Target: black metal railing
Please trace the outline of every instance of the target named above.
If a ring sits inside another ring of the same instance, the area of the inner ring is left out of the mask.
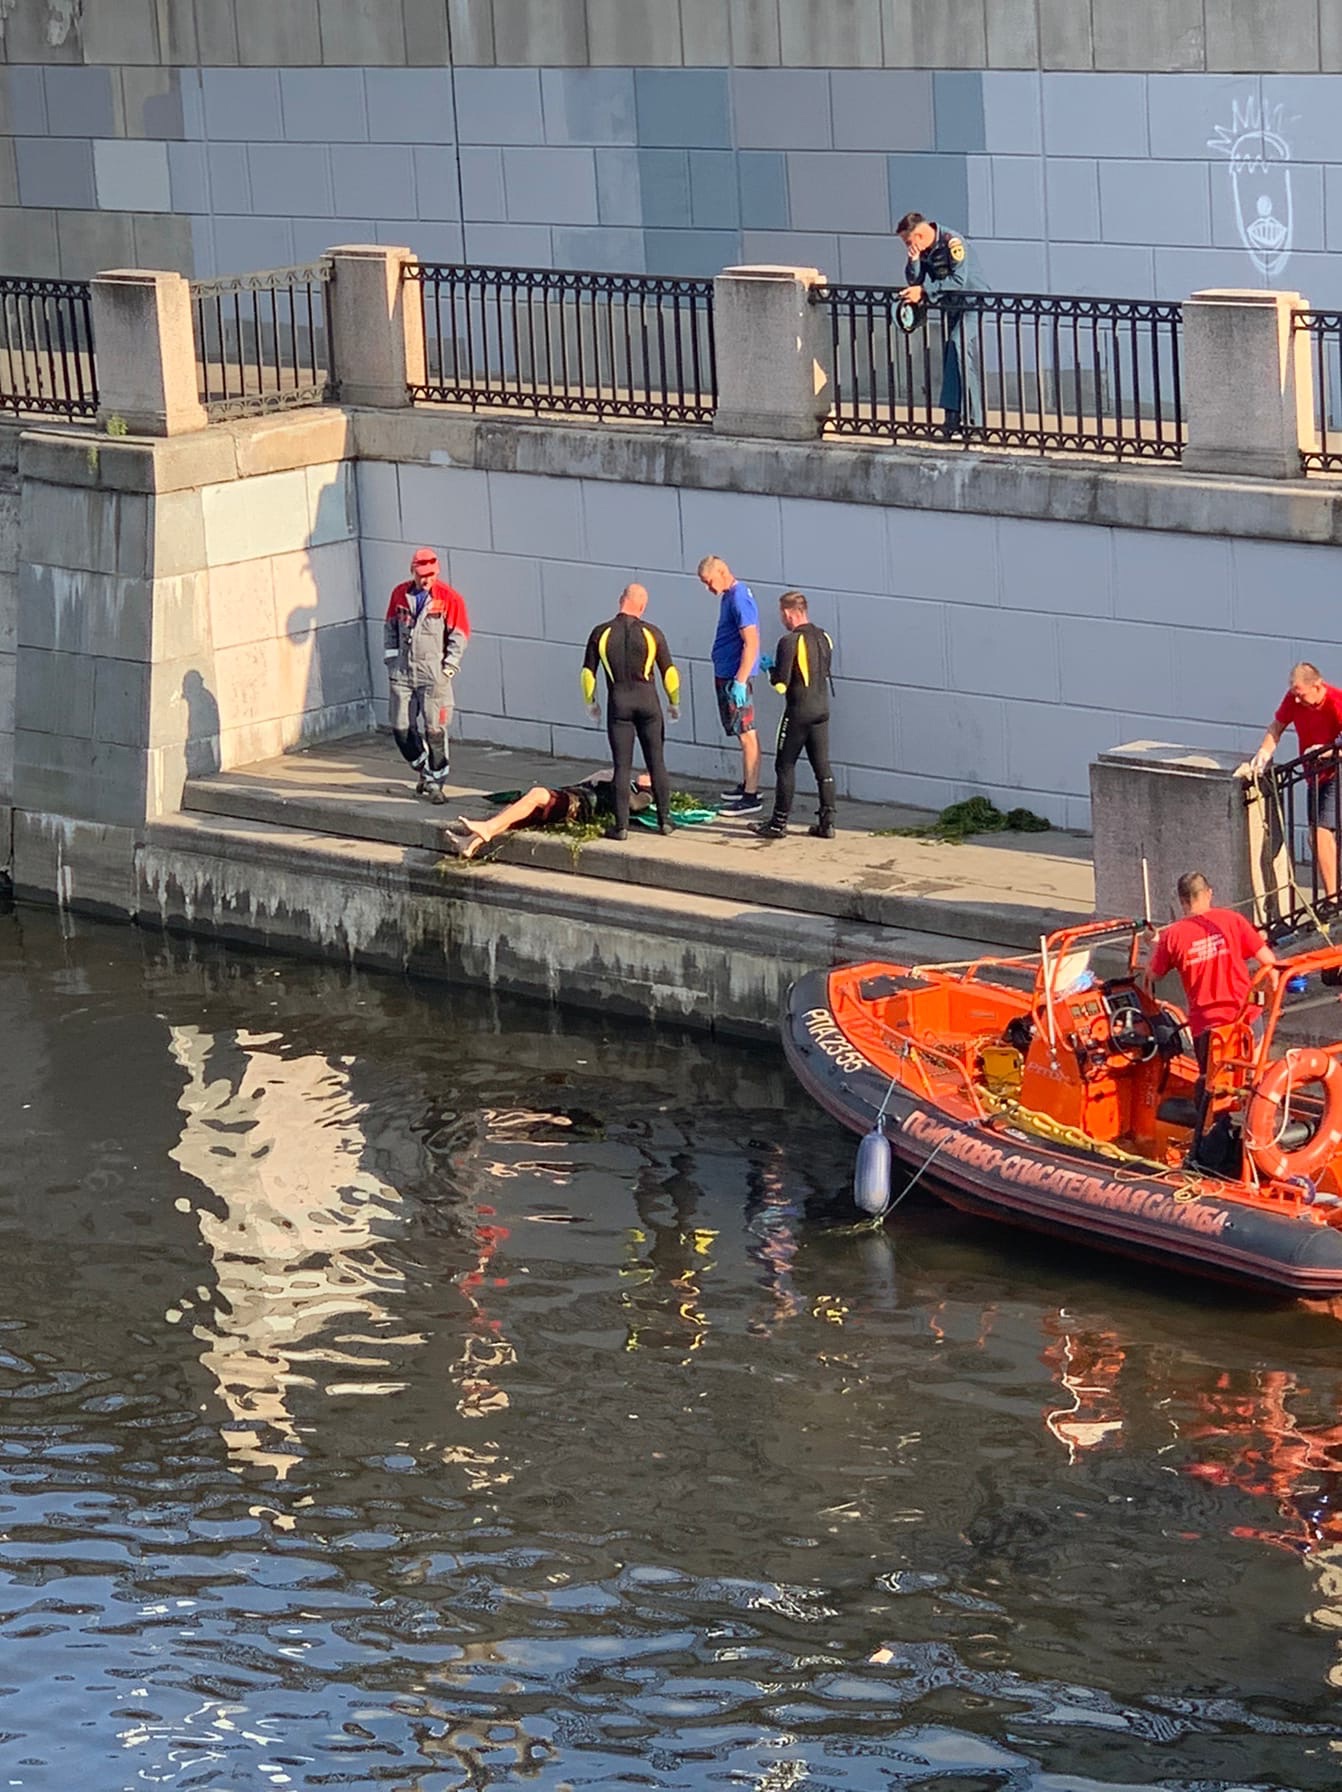
[[[98,392],[94,357],[90,284],[85,281],[7,276],[0,277],[0,411],[18,414],[40,414],[74,419],[97,416]]]
[[[321,403],[334,397],[327,297],[332,265],[324,260],[314,264],[191,283],[191,290],[200,396],[209,416],[216,419]]]
[[[1316,440],[1315,447],[1301,450],[1302,471],[1342,471],[1342,312],[1299,310],[1293,313],[1293,332],[1309,337],[1311,382]]]
[[[828,308],[831,320],[833,407],[829,427],[833,433],[901,439],[955,439],[1008,448],[1178,460],[1184,435],[1180,364],[1182,306],[1176,302],[968,292],[903,314],[910,328],[901,328],[899,289],[845,285],[813,288],[812,299]],[[943,404],[943,371],[951,358],[958,363],[965,389],[958,419]]]
[[[717,397],[712,280],[627,274],[491,268],[461,265],[410,264],[405,278],[421,287],[426,343],[426,379],[408,387],[412,400],[494,409],[677,423],[711,422]]]
[[[1269,767],[1258,780],[1254,794],[1267,805],[1260,830],[1249,830],[1262,836],[1253,848],[1259,861],[1255,884],[1262,892],[1262,916],[1266,937],[1274,942],[1342,915],[1342,900],[1338,893],[1338,867],[1342,860],[1342,826],[1338,806],[1342,746],[1334,744],[1315,753]]]

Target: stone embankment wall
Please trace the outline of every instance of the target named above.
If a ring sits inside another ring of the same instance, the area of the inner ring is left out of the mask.
[[[374,632],[386,592],[421,541],[446,549],[447,573],[468,598],[475,632],[458,684],[459,728],[468,737],[592,758],[605,753],[604,735],[585,720],[576,679],[583,642],[630,578],[644,582],[690,687],[682,721],[669,735],[672,767],[702,777],[735,776],[739,761],[723,747],[708,661],[716,607],[694,575],[703,554],[721,553],[760,599],[765,641],[776,639],[776,598],[790,585],[802,588],[837,645],[834,744],[843,791],[855,797],[941,807],[977,790],[1075,828],[1089,826],[1089,763],[1118,742],[1144,739],[1245,751],[1255,746],[1298,657],[1342,679],[1342,554],[1327,485],[1274,490],[1184,474],[850,450],[835,443],[789,446],[726,441],[707,435],[483,423],[422,414],[390,420],[356,415],[364,590]],[[766,688],[758,700],[762,740],[771,745],[780,703]]]
[[[0,428],[0,820],[13,800],[14,732],[16,684],[17,572],[19,537],[19,484],[18,471],[19,431],[15,428]],[[7,832],[0,826],[0,838]]]
[[[337,241],[409,243],[423,259],[704,275],[741,260],[818,266],[835,280],[888,283],[901,269],[891,224],[911,207],[970,233],[997,289],[1177,298],[1200,287],[1290,284],[1321,305],[1342,305],[1342,158],[1334,123],[1342,107],[1342,16],[1331,0],[610,0],[85,0],[3,0],[0,20],[0,271],[82,277],[111,266],[170,268],[204,277],[305,260]]]

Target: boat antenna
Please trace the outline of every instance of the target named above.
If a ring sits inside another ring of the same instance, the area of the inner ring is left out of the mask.
[[[1143,917],[1144,927],[1151,928],[1154,924],[1152,910],[1148,861],[1144,853],[1141,858],[1141,866],[1144,910]]]
[[[1040,954],[1051,1057],[1056,1061],[1056,1030],[1053,1003],[1052,980],[1052,970],[1048,954],[1047,935],[1040,934]]]

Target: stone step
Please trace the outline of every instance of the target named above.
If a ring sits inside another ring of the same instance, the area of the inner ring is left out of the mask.
[[[681,830],[670,841],[634,825],[627,843],[596,841],[578,846],[558,834],[522,832],[500,842],[490,863],[525,866],[559,876],[782,910],[1004,950],[1034,950],[1041,934],[1091,918],[1088,864],[1042,851],[874,837],[871,832],[845,831],[832,844],[801,837],[780,842],[759,841],[743,820],[724,821]],[[441,851],[446,823],[459,811],[489,812],[477,792],[457,791],[451,809],[434,809],[415,799],[383,748],[372,772],[361,746],[344,760],[339,746],[189,782],[183,806],[193,814],[268,823],[309,833],[370,841],[433,853]]]

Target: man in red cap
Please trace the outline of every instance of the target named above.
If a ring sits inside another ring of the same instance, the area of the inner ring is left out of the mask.
[[[399,751],[419,774],[416,792],[439,804],[447,801],[445,786],[448,770],[447,733],[453,710],[451,682],[461,662],[471,632],[463,596],[439,578],[439,558],[433,550],[421,547],[412,555],[410,580],[397,586],[391,594],[384,627],[384,658],[389,672],[391,725]]]

